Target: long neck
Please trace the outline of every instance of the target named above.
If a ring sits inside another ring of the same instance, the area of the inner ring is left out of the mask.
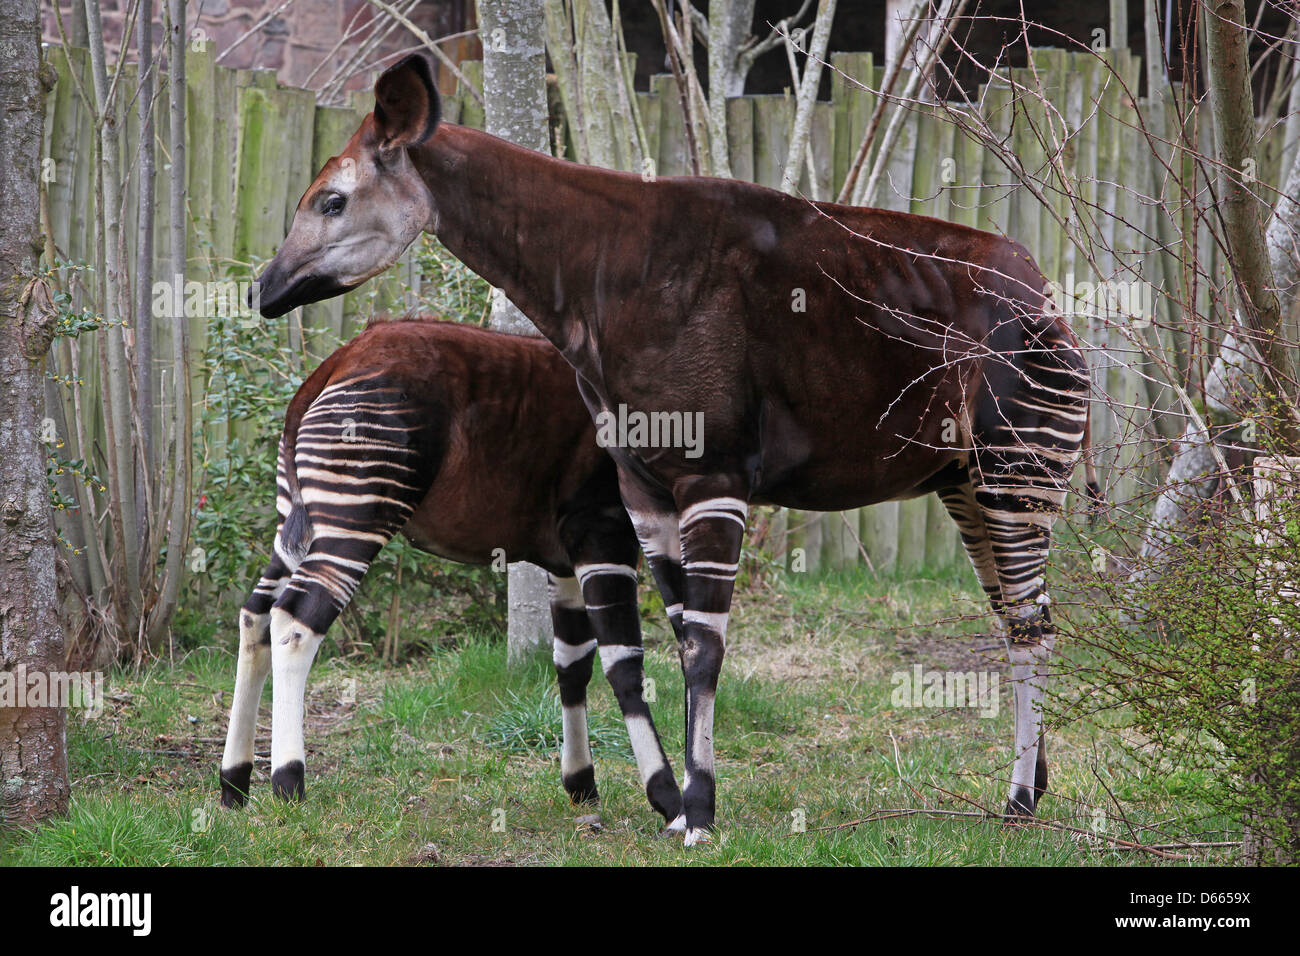
[[[583,349],[601,315],[601,288],[623,288],[619,271],[633,257],[608,255],[615,235],[626,252],[629,232],[645,234],[633,224],[646,197],[638,177],[564,162],[469,128],[444,123],[425,146],[412,154],[415,164],[432,194],[436,211],[433,231],[450,252],[507,296],[580,370]]]

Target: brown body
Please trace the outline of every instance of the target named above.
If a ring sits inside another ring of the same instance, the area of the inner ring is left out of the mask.
[[[704,448],[612,446],[622,495],[679,637],[687,697],[685,812],[688,844],[705,838],[714,818],[713,705],[746,516],[751,503],[770,503],[811,510],[839,510],[935,491],[957,523],[977,574],[1010,638],[1017,694],[1016,749],[1008,813],[1032,813],[1047,780],[1041,704],[1053,634],[1043,573],[1051,532],[1087,434],[1088,374],[1078,341],[1047,295],[1048,283],[1023,246],[1005,237],[925,217],[806,201],[749,183],[705,178],[651,179],[567,163],[440,120],[438,100],[427,63],[413,56],[387,71],[376,83],[376,110],[305,193],[285,243],[262,277],[261,308],[269,316],[351,287],[394,261],[423,227],[518,306],[576,370],[583,397],[592,416],[658,412],[702,416]]]
[[[258,697],[270,666],[279,655],[273,723],[273,790],[279,797],[300,798],[305,791],[301,711],[306,675],[315,647],[353,595],[378,551],[399,532],[427,551],[461,562],[527,561],[548,570],[556,668],[567,742],[560,759],[563,784],[575,803],[595,801],[597,792],[586,728],[586,691],[598,647],[612,656],[604,670],[630,728],[646,797],[667,823],[680,815],[682,800],[642,692],[641,641],[636,585],[638,542],[619,496],[615,464],[597,444],[595,430],[576,388],[573,371],[546,340],[513,336],[446,322],[417,319],[375,323],[327,358],[303,383],[286,413],[279,458],[279,515],[273,557],[241,613],[241,651],[221,779],[224,804],[239,805],[249,791]]]
[[[615,471],[607,454],[597,446],[592,421],[576,389],[573,371],[546,340],[495,333],[456,323],[419,320],[378,322],[335,352],[305,381],[286,414],[286,438],[294,433],[301,416],[327,386],[375,371],[395,387],[400,387],[428,420],[438,458],[429,488],[401,532],[425,551],[460,562],[486,564],[503,551],[510,561],[528,561],[564,578],[573,575],[572,560],[564,546],[560,526],[567,514],[594,501],[618,505]]]
[[[819,511],[851,508],[912,494],[947,464],[962,459],[971,442],[942,443],[943,418],[958,417],[966,434],[991,391],[985,380],[1008,372],[987,367],[989,355],[1024,348],[1029,329],[1007,324],[1017,304],[1074,338],[1061,319],[1049,315],[1043,278],[1022,246],[1001,237],[925,217],[804,201],[747,183],[695,178],[653,180],[561,162],[493,139],[480,131],[443,124],[412,160],[434,196],[438,235],[452,252],[476,266],[499,224],[474,213],[490,201],[498,211],[507,200],[492,185],[506,180],[531,183],[528,204],[501,212],[518,237],[507,260],[482,269],[552,339],[581,376],[593,412],[626,404],[630,409],[703,411],[706,430],[702,460],[663,450],[650,461],[619,461],[643,472],[668,493],[679,478],[720,471],[747,476],[754,500]]]

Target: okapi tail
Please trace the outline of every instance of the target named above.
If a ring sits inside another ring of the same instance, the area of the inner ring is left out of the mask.
[[[289,495],[290,509],[280,529],[280,543],[285,552],[300,559],[306,555],[312,541],[312,525],[302,497],[296,466],[296,440],[301,421],[307,411],[329,384],[334,370],[346,349],[340,349],[329,356],[304,382],[290,403],[286,412],[281,445],[281,462]]]
[[[1105,496],[1098,480],[1091,444],[1091,403],[1089,403],[1084,426],[1081,447],[1085,476],[1085,488],[1089,499],[1088,518],[1090,526],[1095,526],[1103,510],[1105,503]]]

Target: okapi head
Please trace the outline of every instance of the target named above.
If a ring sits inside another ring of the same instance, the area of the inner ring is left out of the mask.
[[[289,234],[259,279],[260,311],[267,317],[278,317],[301,305],[343,294],[390,267],[422,231],[431,226],[435,208],[428,189],[407,152],[429,140],[440,120],[440,102],[427,61],[414,54],[381,75],[375,86],[376,104],[340,155],[329,160],[303,195],[297,207]]]

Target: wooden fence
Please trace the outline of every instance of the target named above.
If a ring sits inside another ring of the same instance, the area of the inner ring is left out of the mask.
[[[1003,136],[1026,170],[1044,169],[1047,154],[1027,120],[1052,108],[1071,133],[1062,159],[1082,199],[1114,214],[1098,220],[1097,275],[1083,260],[1054,217],[1069,212],[1063,199],[1016,185],[996,154],[958,131],[939,109],[908,113],[874,204],[929,215],[1012,235],[1030,248],[1046,276],[1063,285],[1115,282],[1128,264],[1159,289],[1180,272],[1176,251],[1157,251],[1158,207],[1139,197],[1161,194],[1156,165],[1141,131],[1125,115],[1139,86],[1140,60],[1126,51],[1074,52],[1051,48],[1033,50],[1031,66],[1008,75],[1041,88],[1047,104],[1014,95],[1012,83],[992,83],[981,89],[973,107]],[[370,106],[369,94],[354,94],[347,108],[318,106],[310,92],[278,86],[271,71],[234,71],[215,65],[212,53],[188,52],[188,280],[246,276],[274,252],[289,227],[298,199],[325,159],[339,152]],[[955,528],[934,495],[837,514],[782,513],[775,518],[777,534],[804,568],[846,567],[868,560],[875,571],[912,573],[962,560]],[[78,101],[71,72],[89,89],[89,62],[85,50],[52,51],[60,80],[49,96],[45,142],[54,177],[48,183],[48,213],[59,252],[72,261],[94,261],[92,118]],[[1093,433],[1113,500],[1132,496],[1140,477],[1139,459],[1145,452],[1142,417],[1116,411],[1128,405],[1147,409],[1164,401],[1124,349],[1114,325],[1094,315],[1078,314],[1075,327],[1096,350],[1091,357],[1096,385],[1117,404],[1094,406]],[[800,190],[817,198],[833,197],[841,187],[875,104],[875,96],[845,78],[879,89],[883,72],[868,53],[833,53],[832,98],[815,105],[811,136],[813,168],[804,172]],[[788,95],[741,96],[728,102],[731,165],[735,176],[774,187],[780,182],[796,101]],[[371,311],[403,310],[420,278],[407,259],[385,278],[339,299],[305,308],[288,328],[289,345],[321,357],[318,343],[351,336]],[[683,116],[672,76],[657,76],[637,99],[658,176],[688,172]],[[155,279],[169,273],[166,143],[159,142]],[[482,107],[463,92],[449,98],[443,111],[449,121],[482,126]],[[139,128],[132,105],[125,123],[123,169],[133,169]],[[1214,244],[1204,235],[1198,246],[1204,276],[1223,274]],[[97,362],[90,341],[82,343],[82,373],[93,401]],[[1157,297],[1127,310],[1168,319],[1169,304]],[[203,354],[206,317],[189,318],[194,356]],[[128,66],[119,103],[134,103],[135,75]],[[205,392],[205,369],[195,361],[193,393],[198,402]],[[123,219],[129,259],[134,262],[135,230]],[[1258,173],[1266,183],[1277,179],[1275,148],[1268,167]],[[124,210],[135,209],[134,180],[126,182]],[[1212,289],[1201,287],[1198,312],[1208,314]],[[845,427],[873,427],[846,408]],[[168,329],[159,329],[158,356],[169,355]],[[465,63],[465,74],[477,81],[481,64]],[[93,407],[81,408],[84,421],[98,420]]]

